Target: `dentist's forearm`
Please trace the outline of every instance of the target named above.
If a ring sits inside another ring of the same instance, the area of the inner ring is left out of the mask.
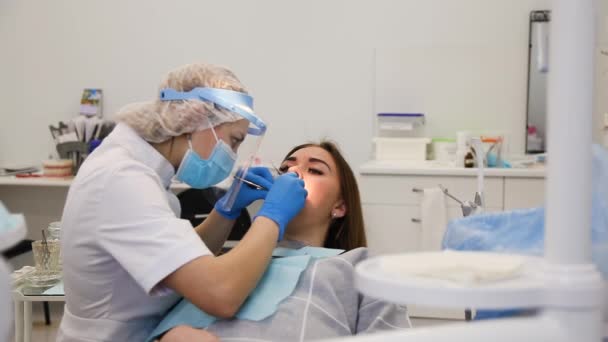
[[[227,300],[234,299],[237,310],[256,286],[265,271],[272,256],[272,252],[276,246],[279,230],[277,224],[273,221],[265,217],[257,217],[249,230],[240,242],[231,250],[227,253],[216,258],[218,265],[218,269],[225,271],[226,287],[226,292]]]
[[[198,234],[209,249],[211,251],[216,255],[220,252],[233,227],[235,220],[230,220],[219,214],[214,209],[204,221],[199,225],[195,229]]]
[[[229,252],[218,257],[208,256],[199,257],[187,263],[165,278],[162,284],[171,288],[185,297],[202,310],[217,317],[228,318],[236,314],[243,303],[257,284],[266,269],[277,241],[279,228],[275,222],[265,217],[257,217],[251,227],[239,244]]]

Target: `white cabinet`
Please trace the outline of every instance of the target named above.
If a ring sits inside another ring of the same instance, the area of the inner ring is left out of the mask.
[[[412,176],[394,175],[363,175],[360,181],[360,185],[365,223],[369,249],[371,254],[381,254],[420,251],[421,225],[421,209],[420,205],[422,194],[413,190],[434,187],[440,184],[447,188],[450,193],[454,194],[457,198],[473,200],[477,185],[475,177]],[[503,183],[502,178],[492,177],[487,178],[484,185],[486,190],[486,204],[492,212],[502,209],[503,204]],[[460,206],[453,200],[447,199],[449,220],[462,217]]]
[[[359,180],[368,244],[371,254],[381,254],[419,251],[422,225],[420,221],[421,217],[421,210],[420,205],[423,194],[412,190],[435,187],[440,183],[459,199],[472,200],[477,187],[477,181],[475,175],[467,176],[399,174],[386,174],[382,173],[374,174],[366,173],[361,175]],[[542,206],[544,202],[544,196],[545,178],[537,176],[533,177],[512,176],[500,176],[486,177],[484,181],[484,187],[486,211],[493,212]],[[448,219],[454,219],[462,216],[459,204],[447,198],[448,210]]]
[[[421,228],[421,224],[411,221],[420,216],[420,210],[418,206],[389,205],[385,204],[364,204],[363,208],[368,246],[371,254],[384,254],[414,251],[418,250]]]
[[[372,255],[421,251],[421,242],[422,224],[420,220],[421,214],[421,206],[407,205],[364,204],[363,209],[368,247]],[[448,220],[462,218],[462,212],[460,207],[448,206]],[[500,211],[500,208],[490,208],[486,211]]]
[[[474,195],[477,188],[477,181],[475,177],[453,176],[449,177],[443,176],[388,175],[374,175],[366,174],[361,177],[360,187],[362,200],[363,203],[398,205],[420,205],[421,194],[413,191],[415,189],[420,189],[436,187],[440,184],[447,188],[449,192],[458,198],[473,200]],[[485,179],[484,186],[486,194],[486,205],[489,207],[502,207],[503,197],[503,185],[501,177],[489,177]],[[448,205],[453,206],[457,206],[456,202],[450,201]]]
[[[505,178],[504,210],[509,210],[527,208],[538,207],[544,205],[545,199],[545,183],[543,178]]]
[[[440,184],[447,188],[456,197],[465,200],[472,200],[477,187],[477,180],[474,172],[464,176],[462,170],[453,175],[448,172],[438,175],[436,170],[417,174],[415,170],[397,170],[393,172],[387,170],[379,172],[362,172],[359,180],[368,246],[372,255],[421,251],[422,230],[421,205],[422,193],[412,190],[435,187]],[[484,189],[487,212],[497,212],[520,208],[528,208],[542,205],[544,201],[544,177],[537,173],[529,177],[518,174],[510,176],[506,170],[506,175],[495,174],[484,179]],[[426,317],[448,319],[464,319],[464,309],[432,308],[409,306],[411,317]],[[448,220],[463,217],[459,204],[447,198],[448,212]]]

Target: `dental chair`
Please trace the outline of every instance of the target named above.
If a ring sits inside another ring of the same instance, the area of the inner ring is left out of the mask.
[[[217,187],[212,187],[205,189],[189,189],[177,195],[181,205],[181,218],[189,220],[195,228],[199,223],[200,225],[213,209],[215,204],[227,191]],[[251,225],[251,219],[247,209],[243,209],[239,217],[237,218],[229,236],[227,241],[240,241]]]

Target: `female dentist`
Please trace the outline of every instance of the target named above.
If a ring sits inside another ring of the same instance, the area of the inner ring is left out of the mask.
[[[69,191],[62,219],[62,254],[66,306],[57,341],[144,341],[165,313],[182,295],[210,314],[223,318],[234,316],[265,270],[277,241],[282,237],[286,225],[303,207],[307,195],[303,181],[294,174],[285,174],[274,180],[266,168],[253,168],[245,177],[271,190],[256,190],[247,186],[241,186],[232,209],[228,212],[217,205],[206,220],[194,230],[188,221],[179,218],[180,204],[169,188],[173,176],[195,188],[210,187],[228,177],[236,158],[235,153],[247,134],[263,134],[266,125],[252,111],[252,100],[234,74],[225,68],[203,64],[191,64],[170,72],[161,84],[160,98],[154,102],[129,105],[118,113],[116,128],[82,165]],[[235,219],[243,208],[259,198],[265,200],[249,231],[235,248],[221,256],[214,256],[226,238]]]

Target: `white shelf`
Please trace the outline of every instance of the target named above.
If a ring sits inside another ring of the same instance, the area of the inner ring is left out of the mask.
[[[13,176],[0,176],[0,185],[31,186],[40,186],[63,187],[69,187],[72,182],[72,178],[59,178],[37,177],[20,178]]]
[[[26,186],[49,187],[69,187],[72,183],[74,177],[64,178],[35,177],[20,178],[13,176],[0,176],[0,186]],[[183,183],[174,182],[170,186],[171,189],[176,190],[185,190],[190,188],[189,186]]]
[[[393,272],[386,271],[382,266],[386,261],[413,262],[423,265],[428,258],[429,253],[443,253],[441,252],[423,252],[415,253],[390,255],[374,257],[364,261],[357,265],[355,279],[358,290],[368,296],[391,302],[407,305],[415,305],[446,308],[503,309],[522,308],[534,308],[542,306],[544,289],[543,283],[539,276],[543,259],[531,257],[524,257],[524,264],[521,274],[517,277],[506,280],[469,286],[446,280],[419,277]],[[475,253],[481,255],[486,253]]]

